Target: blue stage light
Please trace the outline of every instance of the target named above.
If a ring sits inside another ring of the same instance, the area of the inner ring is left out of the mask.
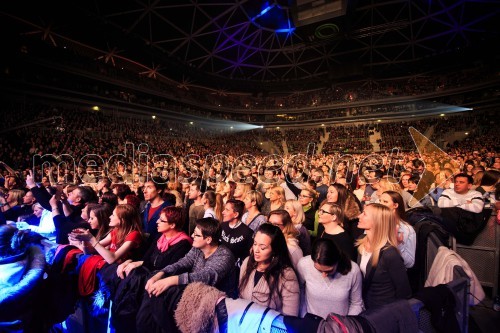
[[[279,5],[275,3],[270,6],[267,1],[263,7],[260,13],[251,18],[251,22],[259,28],[267,30],[271,30],[277,33],[292,33],[295,29],[292,22],[286,9],[284,9]]]

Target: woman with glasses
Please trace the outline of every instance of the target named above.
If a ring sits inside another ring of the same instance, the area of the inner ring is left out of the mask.
[[[328,202],[324,202],[318,210],[318,221],[323,227],[323,232],[317,237],[320,239],[327,238],[332,240],[351,260],[357,260],[357,254],[354,246],[354,242],[350,235],[344,230],[343,226],[344,216],[342,208],[336,204]]]
[[[230,276],[235,266],[235,258],[228,248],[220,244],[221,232],[220,222],[213,218],[204,218],[196,220],[196,226],[192,235],[193,241],[191,250],[180,260],[163,268],[146,282],[145,293],[137,317],[137,332],[154,332],[162,330],[169,332],[176,332],[177,330],[173,314],[186,285],[193,282],[201,282],[215,287],[231,295],[233,291],[229,289]]]
[[[307,189],[303,188],[298,196],[298,200],[302,206],[303,211],[305,216],[304,225],[309,232],[312,237],[316,237],[317,233],[317,222],[316,224],[317,218],[316,211],[315,207],[318,196],[317,192],[311,189]]]
[[[269,223],[265,223],[260,226],[255,236],[253,245],[250,252],[250,256],[245,259],[241,268],[239,290],[240,298],[246,299],[258,304],[271,308],[285,315],[297,316],[299,312],[300,296],[298,280],[292,266],[287,247],[285,238],[280,228]]]
[[[360,214],[358,227],[366,231],[366,236],[357,241],[359,255],[359,265],[364,277],[363,280],[363,299],[366,309],[376,308],[399,299],[408,299],[411,295],[411,290],[403,260],[397,247],[398,246],[397,237],[395,232],[397,223],[396,215],[387,207],[381,204],[374,203],[365,206],[363,213]]]
[[[310,313],[326,319],[329,313],[334,312],[339,315],[346,316],[352,316],[357,315],[364,310],[362,295],[362,276],[358,265],[349,259],[347,255],[330,239],[326,238],[322,238],[315,241],[312,250],[312,254],[301,259],[297,268],[299,280],[304,294],[301,311],[301,318],[306,313]]]
[[[296,268],[299,261],[303,256],[303,252],[299,245],[298,236],[299,236],[299,232],[295,227],[288,212],[285,210],[275,210],[270,213],[268,218],[268,222],[280,228],[285,238],[292,263],[294,268]]]
[[[158,235],[143,257],[141,261],[133,261],[129,259],[118,266],[116,272],[117,276],[124,280],[127,277],[139,267],[144,271],[152,272],[163,268],[168,265],[176,262],[187,254],[191,248],[192,239],[181,230],[184,223],[182,208],[170,206],[162,209],[160,216],[156,223],[157,225]]]
[[[233,267],[235,260],[230,250],[226,247],[220,244],[220,237],[221,231],[220,224],[216,219],[210,218],[203,218],[196,221],[196,226],[192,235],[193,239],[192,247],[185,257],[173,264],[167,266],[147,281],[146,290],[150,295],[155,296],[160,295],[172,285],[186,284],[191,282],[198,281],[213,285],[220,283]]]

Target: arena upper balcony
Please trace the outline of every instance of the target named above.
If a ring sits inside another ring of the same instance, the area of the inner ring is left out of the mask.
[[[494,4],[463,0],[450,2],[374,1],[342,1],[346,6],[335,10],[326,6],[320,15],[310,8],[301,7],[294,1],[220,1],[215,4],[172,1],[159,1],[146,8],[139,3],[127,4],[109,1],[91,5],[85,2],[70,5],[60,1],[33,5],[20,1],[0,11],[4,51],[8,59],[1,79],[5,92],[86,105],[91,104],[133,113],[156,114],[160,117],[200,121],[233,120],[264,126],[301,126],[391,118],[399,118],[495,107],[498,103],[495,89],[498,85],[498,45],[496,41],[498,9]]]

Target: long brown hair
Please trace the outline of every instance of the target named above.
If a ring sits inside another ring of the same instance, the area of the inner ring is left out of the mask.
[[[278,227],[269,223],[265,223],[260,225],[257,231],[270,237],[271,241],[272,258],[269,266],[264,273],[264,277],[268,284],[269,288],[269,294],[265,295],[253,295],[258,298],[260,302],[265,302],[269,305],[274,295],[277,295],[280,299],[282,298],[280,284],[286,278],[284,272],[287,267],[292,268],[292,263],[289,254],[288,249],[284,235]],[[249,281],[251,273],[257,268],[257,263],[254,258],[253,247],[252,245],[246,269],[243,273],[239,286],[240,291],[244,289],[248,283],[253,283],[253,281]],[[266,299],[261,299],[257,296],[261,296]]]
[[[219,221],[223,221],[222,212],[224,208],[223,196],[219,193],[216,193],[216,204],[214,209],[216,217]]]
[[[268,216],[268,220],[272,215],[276,215],[280,216],[283,226],[282,232],[285,238],[286,239],[290,238],[294,238],[297,239],[299,235],[299,232],[295,227],[291,218],[289,214],[286,210],[282,209],[277,209],[279,210],[274,210],[269,213]]]
[[[338,193],[338,198],[336,204],[340,206],[343,210],[345,219],[351,220],[357,217],[361,212],[360,207],[357,203],[354,195],[349,191],[347,187],[337,183],[329,185],[336,189]]]
[[[226,199],[229,200],[234,199],[234,192],[236,188],[236,183],[233,181],[230,180],[226,183],[229,184],[230,189],[226,196]]]
[[[395,210],[398,218],[401,220],[405,221],[406,219],[405,205],[404,200],[399,192],[389,190],[384,192],[381,194],[386,194],[391,198],[392,202],[398,204],[398,206]]]
[[[133,231],[138,231],[142,234],[142,222],[140,217],[139,212],[136,208],[130,205],[126,204],[122,204],[115,207],[116,215],[120,220],[120,226],[117,228],[116,241],[117,239],[116,246],[118,249],[124,242],[126,237]]]
[[[109,232],[109,227],[110,217],[112,213],[112,208],[109,204],[104,204],[100,205],[96,204],[97,205],[89,205],[89,210],[88,214],[90,215],[90,212],[93,212],[97,219],[99,224],[99,228],[96,236],[95,236],[98,241],[104,239]]]

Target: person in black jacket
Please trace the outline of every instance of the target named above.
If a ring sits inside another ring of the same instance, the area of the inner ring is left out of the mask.
[[[358,262],[364,277],[363,282],[363,298],[366,309],[376,308],[399,299],[406,299],[411,297],[411,290],[403,260],[397,248],[397,223],[396,218],[389,208],[380,204],[368,204],[360,215],[358,227],[365,230],[367,236],[357,241],[359,256]]]
[[[111,320],[113,326],[116,332],[133,332],[136,326],[135,319],[141,304],[147,279],[151,273],[161,269],[176,262],[187,254],[191,248],[192,239],[182,231],[183,219],[183,209],[176,207],[170,206],[162,209],[160,217],[156,222],[158,233],[141,261],[137,261],[127,260],[118,266],[112,265],[102,271],[101,276],[105,281],[106,285],[110,287],[111,297],[113,301]]]

